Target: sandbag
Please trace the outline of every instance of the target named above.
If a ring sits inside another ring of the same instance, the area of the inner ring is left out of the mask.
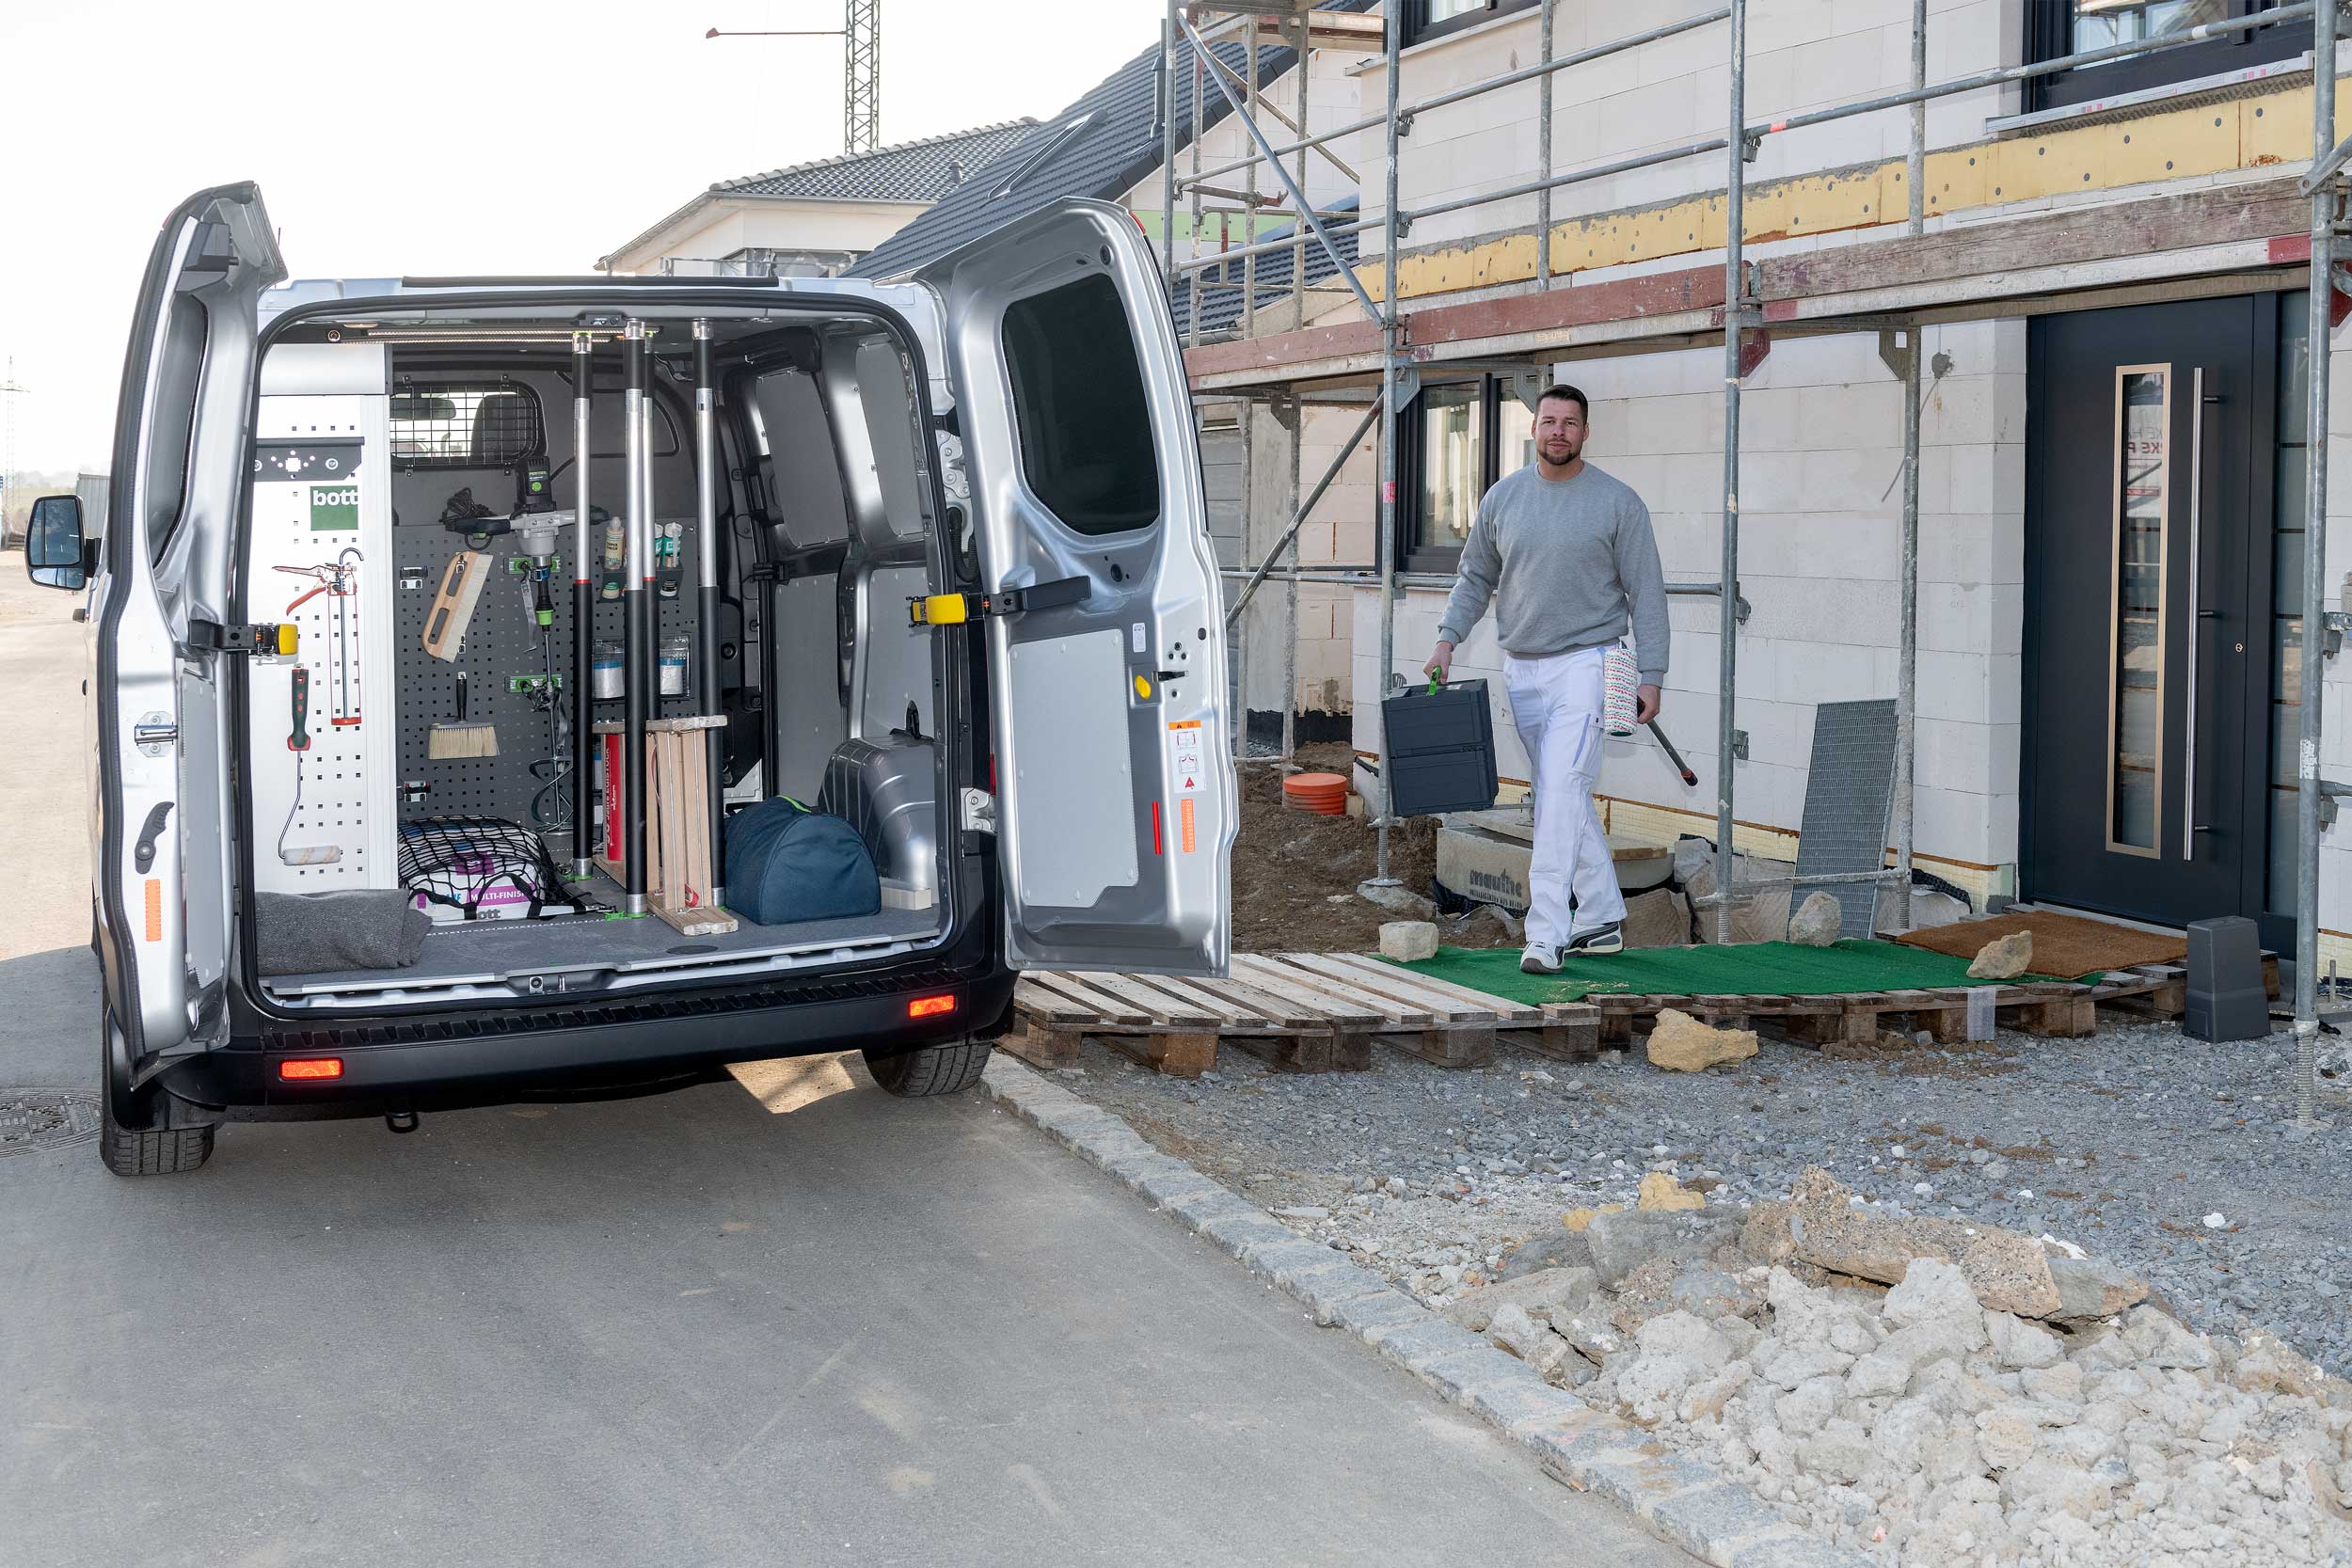
[[[872,854],[857,830],[842,817],[811,812],[788,799],[776,796],[728,818],[724,832],[726,908],[741,917],[762,926],[875,915],[881,909],[880,879]]]
[[[342,889],[305,895],[261,893],[256,897],[257,971],[265,977],[328,972],[405,968],[418,963],[432,920],[412,906],[405,889]]]

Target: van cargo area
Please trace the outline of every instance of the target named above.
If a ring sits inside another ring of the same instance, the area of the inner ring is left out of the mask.
[[[238,781],[250,959],[262,995],[281,1010],[317,1014],[626,990],[910,954],[937,944],[954,922],[955,887],[941,860],[971,762],[971,689],[961,645],[910,610],[952,582],[915,356],[891,316],[850,299],[716,309],[671,302],[622,317],[512,294],[299,317],[266,349],[239,586],[247,626],[292,626],[293,651],[243,661]]]

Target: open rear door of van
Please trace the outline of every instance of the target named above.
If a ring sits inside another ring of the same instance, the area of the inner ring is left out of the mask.
[[[1229,853],[1238,820],[1228,730],[1224,622],[1187,385],[1156,264],[1128,214],[1106,203],[1068,200],[1017,219],[918,273],[938,297],[988,603],[984,614],[1009,958],[1014,966],[1223,975],[1231,956]]]
[[[230,802],[227,798],[228,657],[218,649],[231,619],[230,563],[252,404],[258,293],[285,274],[257,188],[248,183],[201,191],[169,214],[151,254],[131,329],[117,420],[109,508],[93,607],[91,642],[96,758],[94,883],[108,1009],[117,1032],[118,1065],[141,1081],[166,1063],[225,1039],[222,990],[230,945]]]

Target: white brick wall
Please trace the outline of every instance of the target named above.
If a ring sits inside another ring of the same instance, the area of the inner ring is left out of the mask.
[[[1780,342],[1748,381],[1742,399],[1741,581],[1754,613],[1740,637],[1738,724],[1749,733],[1751,755],[1735,781],[1740,820],[1793,829],[1801,823],[1816,704],[1894,695],[1898,678],[1901,392],[1870,336],[1847,335]],[[1923,422],[1918,844],[1921,853],[1988,865],[2015,858],[2022,634],[2023,397],[2023,322],[1930,328],[1924,350],[1951,355],[1954,368],[1928,399]],[[1632,484],[1648,501],[1669,579],[1713,579],[1720,561],[1721,352],[1710,349],[1572,363],[1558,369],[1595,400],[1589,459]],[[1599,788],[1618,799],[1711,812],[1716,780],[1717,606],[1713,598],[1674,597],[1675,648],[1663,723],[1701,781],[1686,789],[1646,736],[1610,743]],[[1522,780],[1528,770],[1502,702],[1491,615],[1457,655],[1457,672],[1495,678],[1502,770]],[[1442,592],[1410,592],[1398,612],[1397,670],[1410,676],[1428,656]],[[1358,591],[1354,617],[1357,689],[1370,691],[1377,671],[1377,594]],[[1358,710],[1356,744],[1377,748],[1372,715]],[[1956,483],[1972,510],[1952,511]]]

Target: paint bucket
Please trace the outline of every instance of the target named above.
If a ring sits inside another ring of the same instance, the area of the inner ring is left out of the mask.
[[[625,694],[626,689],[623,643],[599,641],[592,645],[592,695],[597,701],[620,700]]]

